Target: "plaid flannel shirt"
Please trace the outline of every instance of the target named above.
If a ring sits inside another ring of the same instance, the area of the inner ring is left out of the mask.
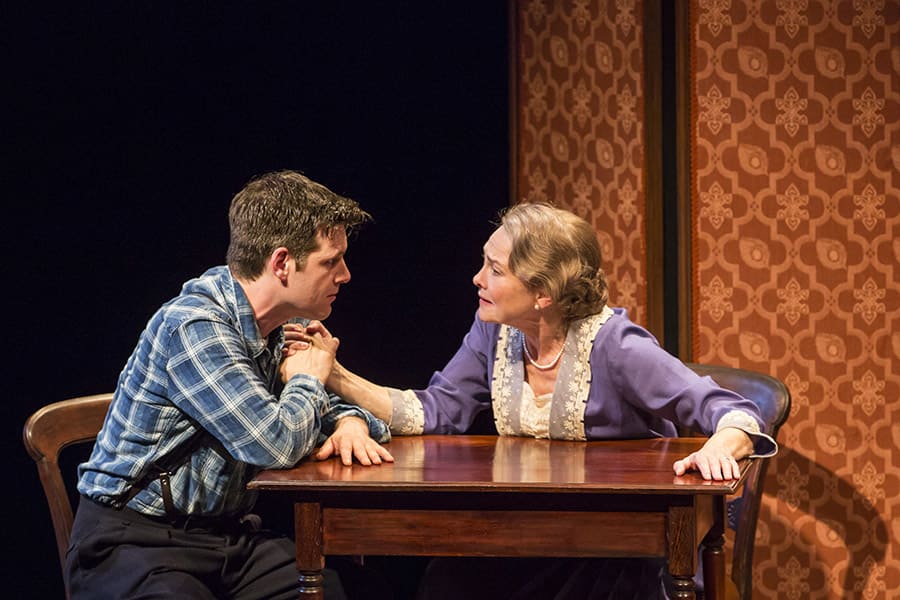
[[[160,516],[166,514],[155,469],[170,470],[174,505],[179,513],[210,516],[243,514],[252,507],[256,495],[246,489],[247,482],[262,469],[291,467],[324,440],[341,417],[355,415],[367,420],[371,437],[381,442],[390,440],[386,424],[360,408],[343,403],[339,397],[328,394],[317,378],[299,373],[282,386],[278,370],[284,337],[281,327],[263,339],[245,294],[226,267],[216,267],[184,285],[181,294],[161,307],[151,319],[120,376],[113,401],[88,461],[79,466],[78,492],[99,503],[118,507],[125,503],[133,484],[143,488],[127,502],[129,507],[142,513]],[[186,451],[190,451],[173,466],[167,463]]]

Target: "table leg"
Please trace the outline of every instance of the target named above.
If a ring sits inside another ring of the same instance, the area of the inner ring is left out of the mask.
[[[703,542],[703,551],[702,555],[704,579],[704,597],[713,600],[718,600],[725,597],[725,564],[724,541],[725,503],[724,497],[713,498],[713,525]]]
[[[696,592],[694,583],[691,577],[677,577],[673,576],[673,599],[682,600],[696,600]]]
[[[320,503],[299,503],[294,504],[296,557],[298,572],[298,597],[302,600],[324,600],[323,571],[325,560],[322,550],[322,511]]]
[[[714,600],[724,597],[724,576],[725,566],[724,543],[724,537],[720,536],[715,540],[708,541],[703,550],[704,593],[705,597]]]
[[[697,545],[695,531],[696,516],[693,507],[671,507],[668,512],[667,527],[668,559],[668,567],[673,583],[673,598],[679,600],[695,600],[696,592],[693,579],[695,568]]]

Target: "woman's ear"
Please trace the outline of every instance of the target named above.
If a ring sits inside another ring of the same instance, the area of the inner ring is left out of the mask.
[[[535,298],[535,307],[539,309],[539,310],[543,310],[553,305],[554,303],[553,299],[543,291],[538,291],[537,295]]]

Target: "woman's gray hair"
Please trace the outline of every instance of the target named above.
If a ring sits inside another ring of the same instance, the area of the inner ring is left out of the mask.
[[[586,221],[570,212],[542,203],[523,203],[510,208],[501,214],[501,225],[512,240],[508,268],[530,289],[541,290],[557,304],[567,322],[601,312],[608,301],[608,287],[602,264],[601,250],[593,227]]]

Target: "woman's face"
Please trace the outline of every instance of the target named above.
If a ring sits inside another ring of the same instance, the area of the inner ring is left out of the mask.
[[[527,288],[523,282],[510,271],[508,261],[511,248],[511,238],[501,226],[491,236],[483,248],[484,263],[472,280],[478,289],[479,301],[479,316],[483,321],[500,323],[520,327],[522,323],[534,321],[538,312],[534,308],[537,294]]]

